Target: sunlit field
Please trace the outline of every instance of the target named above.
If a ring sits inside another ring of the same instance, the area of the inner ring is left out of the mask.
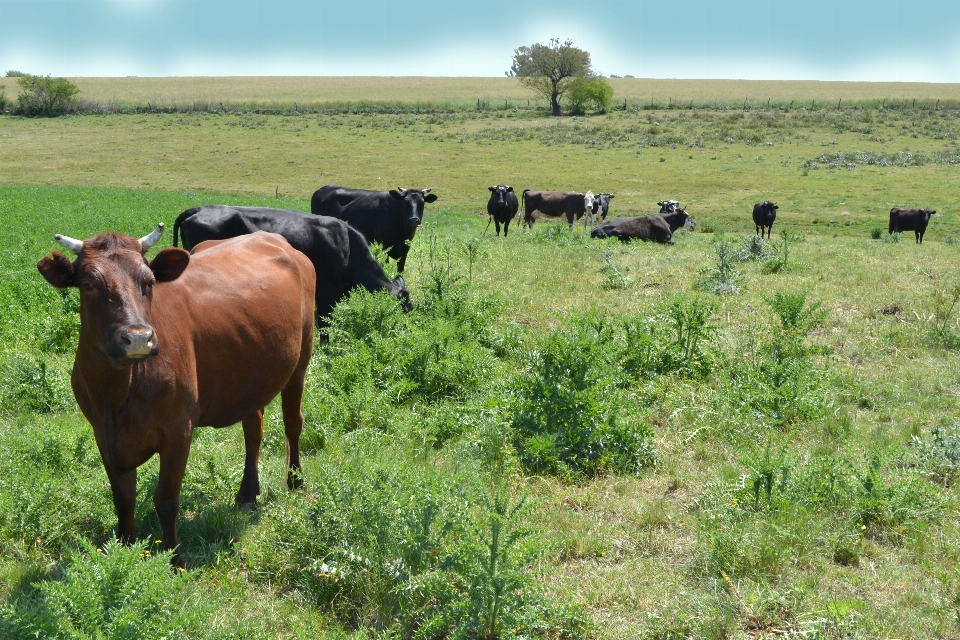
[[[553,119],[532,108],[365,114],[350,111],[266,116],[248,111],[87,115],[50,119],[0,119],[0,520],[0,637],[76,637],[102,630],[107,637],[556,638],[956,638],[960,633],[960,421],[960,223],[954,202],[960,187],[960,118],[929,86],[842,85],[829,83],[696,83],[615,79],[616,99],[638,102],[602,115]],[[211,203],[254,204],[308,210],[312,191],[327,183],[367,188],[432,187],[440,200],[428,206],[405,269],[415,311],[403,316],[392,298],[357,292],[336,309],[326,340],[318,344],[308,378],[303,491],[288,492],[283,481],[284,448],[279,410],[268,409],[259,509],[247,514],[232,507],[244,461],[241,429],[197,430],[187,468],[180,525],[187,572],[174,572],[156,542],[160,530],[152,505],[157,459],[141,467],[136,523],[143,544],[125,549],[109,541],[117,520],[91,429],[77,409],[68,383],[79,326],[77,293],[52,290],[33,266],[61,232],[81,239],[109,229],[139,236],[190,207]],[[697,223],[669,245],[592,240],[583,225],[544,221],[497,238],[486,219],[487,187],[501,182],[523,188],[612,192],[611,216],[653,214],[659,199],[679,199]],[[399,80],[341,79],[352,100],[452,103],[526,99],[510,80],[424,79],[415,97]],[[84,91],[111,100],[191,100],[196,79],[91,81]],[[260,93],[211,86],[203,100],[300,100],[309,85],[278,77]],[[922,243],[886,232],[892,205],[936,209]],[[764,198],[780,205],[770,242],[756,241],[750,210]],[[756,105],[744,108],[665,108],[672,101],[746,98]],[[321,103],[337,91],[312,79]]]

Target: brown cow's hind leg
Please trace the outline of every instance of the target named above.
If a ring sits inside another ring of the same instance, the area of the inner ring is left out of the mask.
[[[235,501],[236,506],[243,508],[249,508],[255,505],[260,491],[258,472],[259,457],[263,435],[263,410],[261,409],[250,415],[242,421],[245,447],[245,462],[243,475]]]

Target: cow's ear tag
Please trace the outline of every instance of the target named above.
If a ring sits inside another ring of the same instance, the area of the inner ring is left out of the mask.
[[[158,282],[167,282],[175,280],[180,276],[189,264],[190,254],[185,250],[178,248],[168,247],[159,252],[149,265],[155,277]]]

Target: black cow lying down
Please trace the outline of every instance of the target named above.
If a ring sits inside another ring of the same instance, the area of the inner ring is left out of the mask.
[[[353,288],[360,286],[371,292],[388,290],[400,301],[405,312],[413,309],[402,275],[391,281],[370,251],[368,243],[360,233],[342,221],[333,218],[308,214],[300,211],[255,207],[233,207],[225,205],[209,205],[203,207],[188,209],[179,215],[174,224],[173,244],[177,247],[178,235],[182,238],[184,248],[190,250],[201,242],[235,237],[262,230],[280,234],[296,249],[305,254],[313,264],[316,271],[316,311],[318,322],[323,324],[335,305]]]
[[[913,230],[915,233],[915,242],[922,243],[923,237],[929,222],[930,216],[936,213],[936,210],[894,207],[890,210],[889,227],[889,233],[908,231]]]
[[[591,232],[591,237],[598,238],[616,237],[622,242],[628,242],[634,238],[666,244],[672,244],[672,237],[674,232],[681,227],[694,228],[695,224],[684,209],[670,213],[613,219],[604,222]]]

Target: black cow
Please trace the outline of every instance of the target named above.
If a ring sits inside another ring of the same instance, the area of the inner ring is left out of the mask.
[[[507,237],[508,227],[511,221],[517,213],[519,208],[519,204],[518,199],[512,187],[507,185],[500,184],[488,188],[491,193],[487,206],[487,210],[490,217],[495,223],[497,235],[499,236],[501,223],[503,225],[504,237]]]
[[[614,196],[614,194],[604,193],[600,193],[595,196],[593,206],[593,214],[595,218],[599,214],[601,221],[605,220],[608,214],[610,201]]]
[[[591,232],[591,237],[598,238],[616,237],[622,242],[628,242],[633,238],[667,244],[672,244],[672,237],[674,232],[681,227],[694,228],[695,224],[685,210],[681,209],[671,213],[612,219],[601,224]]]
[[[223,205],[210,205],[186,210],[178,216],[174,224],[173,243],[176,247],[180,235],[184,249],[190,250],[202,241],[236,237],[262,230],[280,234],[295,248],[307,256],[313,264],[317,275],[315,298],[318,321],[322,325],[337,302],[356,286],[361,286],[371,292],[388,290],[401,302],[405,313],[413,309],[402,275],[391,281],[370,251],[368,243],[360,233],[343,222],[333,218],[308,214],[301,211],[254,207],[234,207]]]
[[[915,242],[922,243],[923,236],[930,220],[930,216],[936,213],[936,210],[893,207],[890,211],[889,226],[889,233],[908,231],[913,230],[915,233]]]
[[[422,221],[425,203],[431,203],[437,200],[437,195],[429,193],[432,189],[399,189],[386,192],[347,188],[335,185],[326,185],[314,193],[311,200],[311,212],[344,220],[361,233],[369,243],[377,242],[385,248],[389,256],[398,261],[398,272],[403,272],[410,243]]]
[[[773,202],[765,200],[754,205],[752,216],[756,226],[756,233],[763,237],[765,228],[767,238],[769,239],[773,224],[776,218],[776,212],[779,207]]]
[[[524,208],[523,223],[531,229],[535,218],[534,214],[538,212],[548,217],[558,217],[565,216],[572,232],[573,222],[585,214],[585,194],[578,192],[544,191],[525,189],[522,195]]]
[[[660,207],[659,214],[667,213],[671,213],[677,211],[681,209],[679,202],[674,200],[665,200],[661,201],[656,202]]]

